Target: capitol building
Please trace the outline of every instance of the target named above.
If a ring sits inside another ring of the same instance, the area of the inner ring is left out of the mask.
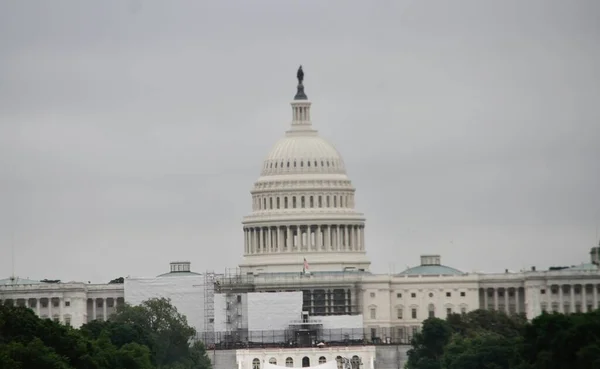
[[[572,267],[489,274],[464,272],[444,264],[441,255],[422,255],[417,265],[396,274],[376,274],[371,272],[364,235],[368,229],[365,215],[355,208],[356,191],[346,170],[342,156],[331,143],[319,135],[311,116],[311,103],[304,88],[304,72],[299,69],[296,94],[291,103],[291,123],[281,139],[276,142],[260,167],[260,175],[250,191],[249,213],[242,221],[239,250],[244,259],[237,268],[218,274],[193,272],[189,262],[172,262],[168,273],[155,277],[125,279],[124,283],[94,284],[76,282],[52,283],[11,277],[0,281],[0,302],[30,307],[40,316],[77,327],[95,319],[105,320],[122,303],[136,304],[151,296],[169,296],[197,330],[217,343],[220,332],[250,336],[252,330],[269,328],[251,322],[249,309],[242,306],[256,300],[252,295],[271,296],[285,306],[299,304],[297,311],[305,315],[304,323],[323,324],[339,328],[360,328],[369,341],[398,342],[415,333],[427,317],[444,317],[452,313],[463,313],[477,309],[493,309],[511,314],[522,313],[531,319],[546,311],[569,313],[599,309],[600,277],[600,247],[592,247],[589,256],[582,254],[582,264]],[[230,314],[226,311],[235,310],[239,313]]]

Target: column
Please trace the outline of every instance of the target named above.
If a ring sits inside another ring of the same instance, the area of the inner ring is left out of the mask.
[[[571,314],[575,313],[575,302],[574,289],[575,285],[570,285],[570,312]]]
[[[97,303],[96,298],[95,298],[91,300],[93,301],[93,319],[91,320],[96,320],[97,318],[97,305],[96,307]]]
[[[484,288],[484,309],[487,310],[488,310],[488,288]]]
[[[322,225],[317,225],[317,248],[320,252],[322,250],[323,246],[323,232]]]
[[[292,239],[291,226],[286,226],[287,237],[286,242],[287,251],[290,252],[292,247]]]
[[[245,227],[244,230],[244,253],[247,254],[248,254],[248,244],[249,246],[248,237],[248,231]]]
[[[331,250],[331,227],[330,225],[326,225],[325,228],[325,245],[327,250]]]
[[[40,315],[40,305],[41,299],[37,298],[35,299],[36,301],[36,311],[39,318]]]
[[[515,312],[518,314],[520,311],[520,289],[518,286],[515,291]]]
[[[252,227],[253,237],[253,253],[255,254],[259,252],[259,243],[258,239],[259,235],[259,229],[255,227],[253,229]]]
[[[252,228],[248,228],[248,241],[249,245],[248,246],[249,254],[252,254],[253,252],[253,232]]]
[[[247,236],[248,248],[248,252],[249,254],[253,253],[253,241],[252,237],[253,235],[252,230],[251,228],[247,228]]]
[[[62,322],[64,321],[63,316],[63,309],[64,301],[60,298],[58,298],[59,310],[59,321]]]
[[[258,251],[259,253],[263,251],[262,247],[263,243],[262,241],[263,237],[263,230],[262,228],[258,228]]]
[[[335,248],[337,251],[341,250],[340,245],[340,237],[341,239],[340,232],[340,225],[336,225],[336,243]]]
[[[510,314],[509,303],[509,297],[508,288],[504,288],[504,292],[505,308],[505,312],[506,314]]]
[[[498,288],[494,288],[494,308],[497,312],[498,310]]]
[[[266,229],[266,246],[267,252],[271,252],[272,246],[272,230],[270,226],[269,225]]]
[[[365,251],[365,228],[363,225],[361,228],[361,242],[360,240],[361,246],[361,250]]]
[[[277,251],[282,253],[284,245],[283,240],[283,229],[281,226],[277,226],[277,236],[278,234],[277,243]]]
[[[344,236],[343,249],[344,251],[348,250],[349,240],[349,232],[348,225],[344,225]]]
[[[594,309],[596,309],[600,308],[600,306],[598,306],[598,287],[594,282],[593,287],[593,305]]]
[[[561,285],[559,285],[559,311],[560,313],[564,313],[564,309],[563,292],[563,286]]]
[[[107,321],[107,298],[103,298],[103,315],[104,321]]]
[[[354,247],[354,227],[353,225],[349,225],[348,228],[348,237],[346,250],[352,250]]]
[[[52,298],[48,298],[48,316],[52,321]]]

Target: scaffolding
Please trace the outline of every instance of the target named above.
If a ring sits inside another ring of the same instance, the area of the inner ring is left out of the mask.
[[[203,340],[206,345],[214,345],[215,341],[214,321],[215,317],[214,310],[214,302],[215,284],[216,276],[214,272],[208,272],[208,271],[204,273],[204,283],[203,287],[204,291],[204,325]]]
[[[308,312],[312,316],[341,315],[357,315],[362,313],[361,285],[363,272],[352,271],[340,272],[307,274],[303,273],[285,273],[243,274],[240,269],[227,269],[223,275],[215,282],[215,290],[226,295],[226,299],[233,294],[237,295],[252,292],[292,292],[301,291],[303,295],[303,310]]]

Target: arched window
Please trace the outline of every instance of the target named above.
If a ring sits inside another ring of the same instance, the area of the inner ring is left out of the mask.
[[[323,364],[326,363],[327,360],[326,359],[324,356],[320,356],[322,357],[319,357],[319,364]]]
[[[302,367],[310,367],[310,359],[306,356],[302,358]]]
[[[284,199],[284,208],[287,209],[288,207],[288,199],[286,196]]]
[[[296,196],[293,196],[292,199],[293,204],[293,208],[296,208]]]
[[[314,197],[312,196],[310,196],[310,208],[313,208],[314,206]]]
[[[258,358],[254,358],[252,362],[252,369],[260,369],[260,360]]]
[[[286,359],[285,366],[288,367],[293,367],[293,359],[291,357],[287,357]]]
[[[433,304],[429,304],[428,309],[429,318],[431,318],[435,317],[435,306]]]
[[[352,357],[351,361],[351,365],[352,369],[359,369],[361,361],[359,357],[355,355],[355,356]]]
[[[272,357],[269,359],[269,363],[273,365],[276,365],[277,363],[277,362],[276,358]]]

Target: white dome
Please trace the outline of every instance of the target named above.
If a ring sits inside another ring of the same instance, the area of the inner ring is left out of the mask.
[[[295,100],[291,103],[293,116],[290,128],[281,139],[277,141],[263,162],[260,178],[256,181],[252,192],[252,212],[243,219],[244,239],[244,259],[240,266],[243,273],[297,273],[309,267],[312,272],[323,272],[353,270],[368,270],[370,263],[366,255],[364,236],[365,222],[364,215],[356,211],[354,204],[355,189],[347,176],[343,159],[334,146],[319,136],[317,131],[313,129],[310,117],[311,102],[307,100],[300,83]]]
[[[316,131],[309,132],[297,132],[289,131],[286,136],[278,141],[271,150],[264,162],[261,176],[289,174],[312,173],[345,174],[345,168],[343,160],[341,156],[334,146],[321,137],[317,136]]]

